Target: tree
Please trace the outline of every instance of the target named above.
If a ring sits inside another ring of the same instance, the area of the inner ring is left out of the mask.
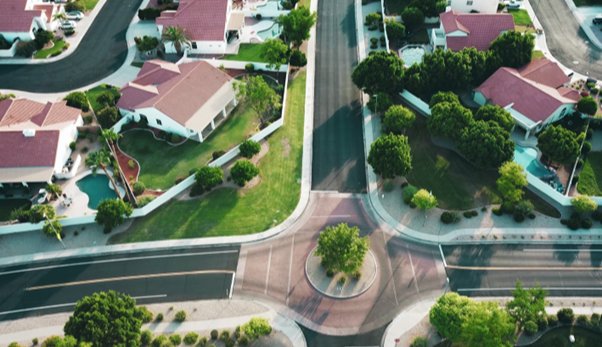
[[[316,251],[316,255],[321,257],[321,263],[327,271],[335,272],[343,272],[347,274],[353,274],[357,272],[361,269],[365,255],[369,248],[369,242],[367,237],[359,237],[359,227],[351,227],[344,223],[334,226],[330,226],[324,229],[320,234],[318,240],[318,245]]]
[[[545,314],[545,303],[546,291],[539,286],[528,289],[524,289],[521,282],[517,280],[515,288],[512,294],[514,299],[507,303],[506,308],[511,317],[519,324],[519,328],[522,328],[527,321],[538,321],[540,316]]]
[[[538,147],[545,156],[546,156],[552,161],[568,165],[571,165],[575,161],[579,154],[580,146],[575,133],[559,125],[553,125],[548,127],[538,135]]]
[[[288,60],[289,50],[286,44],[282,40],[278,39],[267,39],[261,46],[261,51],[260,56],[268,63],[266,67],[278,70],[280,69],[281,65],[286,64]]]
[[[50,196],[50,200],[54,200],[58,198],[62,193],[62,190],[60,185],[52,183],[48,183],[45,188],[45,189],[48,193]]]
[[[129,217],[133,211],[130,204],[120,199],[106,199],[101,201],[97,207],[97,213],[95,219],[96,222],[104,227],[104,232],[109,233],[112,229],[121,224],[125,221],[125,217]]]
[[[172,42],[177,53],[180,54],[182,51],[182,46],[189,42],[188,36],[182,28],[175,26],[169,26],[164,29],[162,36],[162,40]]]
[[[401,15],[403,22],[409,31],[413,31],[423,25],[425,17],[423,12],[418,7],[412,6],[408,6],[402,11]]]
[[[303,41],[309,39],[311,28],[315,25],[317,18],[317,13],[311,13],[309,9],[303,6],[297,8],[290,11],[287,15],[278,17],[277,21],[282,27],[283,31],[283,35],[287,41],[291,43],[297,48],[301,45]]]
[[[243,157],[250,158],[259,153],[261,149],[261,148],[260,144],[256,141],[249,139],[241,143],[239,147],[240,152]]]
[[[591,197],[584,195],[579,195],[571,199],[571,204],[576,212],[580,214],[588,214],[593,212],[597,209],[598,205]]]
[[[120,116],[119,110],[113,106],[106,106],[96,113],[96,117],[101,127],[106,129],[110,128],[119,120]]]
[[[410,201],[418,208],[424,212],[424,218],[425,216],[424,222],[426,222],[426,212],[431,209],[437,206],[437,200],[435,196],[430,192],[425,189],[419,189],[414,195]]]
[[[411,2],[411,6],[415,6],[421,9],[426,17],[437,17],[440,13],[445,11],[447,4],[447,0],[415,0]]]
[[[199,188],[201,192],[209,191],[215,187],[223,182],[223,170],[219,167],[214,167],[204,166],[197,171],[195,175],[195,183]]]
[[[383,128],[383,132],[387,133],[400,134],[405,133],[406,129],[410,128],[413,124],[415,120],[415,115],[412,111],[407,108],[400,105],[394,105],[389,108],[385,113],[382,120]]]
[[[596,114],[598,109],[598,105],[595,99],[591,96],[585,96],[578,101],[577,105],[577,109],[578,111],[592,116]]]
[[[403,63],[395,53],[380,51],[372,53],[355,68],[352,74],[352,80],[362,90],[370,95],[373,95],[380,92],[391,95],[395,95],[403,89],[402,81],[404,68]]]
[[[429,107],[432,108],[437,104],[444,102],[459,104],[461,104],[458,95],[450,91],[442,91],[435,93],[431,98],[429,102]]]
[[[514,121],[510,113],[504,109],[496,105],[488,105],[483,106],[479,108],[474,116],[474,119],[477,120],[489,121],[497,123],[499,126],[508,131],[511,131],[514,126]]]
[[[86,96],[83,92],[71,92],[63,99],[67,102],[67,106],[78,108],[85,112],[88,112],[90,108],[88,100]]]
[[[247,160],[238,160],[231,169],[230,173],[233,181],[237,184],[242,187],[249,181],[259,174],[259,170],[254,164]]]
[[[65,334],[72,336],[80,342],[89,342],[93,347],[116,346],[140,346],[140,331],[142,324],[142,312],[136,305],[135,300],[128,295],[112,291],[102,291],[84,297],[77,302],[73,313],[64,327]]]
[[[155,37],[145,35],[141,37],[135,37],[134,40],[136,44],[137,49],[141,52],[146,52],[151,51],[156,48],[159,44],[159,40]]]
[[[68,1],[65,5],[65,10],[66,12],[77,11],[84,12],[86,9],[85,5],[82,1],[78,0],[74,0],[76,1]]]
[[[290,61],[290,65],[293,66],[298,67],[302,67],[307,65],[307,59],[305,54],[301,51],[297,49],[295,49],[291,52]]]
[[[78,346],[77,340],[73,337],[68,335],[64,337],[56,336],[51,336],[45,339],[43,343],[42,342],[42,347],[74,347]]]
[[[521,165],[512,161],[507,161],[500,167],[499,172],[500,176],[496,182],[497,188],[501,195],[504,202],[509,204],[514,205],[521,201],[523,196],[523,188],[528,185],[525,170]]]
[[[406,34],[405,32],[406,30],[404,25],[403,24],[392,19],[388,19],[385,21],[386,25],[386,31],[388,39],[393,42],[397,44],[398,44],[402,41]]]
[[[491,45],[490,49],[499,60],[502,66],[505,66],[517,68],[523,66],[531,61],[532,52],[534,48],[534,36],[528,33],[523,34],[517,31],[507,31],[498,37]]]
[[[514,153],[514,144],[510,138],[510,134],[495,123],[480,121],[475,121],[469,127],[464,130],[458,146],[462,154],[473,164],[478,167],[485,168],[498,168],[505,162],[512,160]]]
[[[108,144],[112,151],[115,151],[115,145],[121,136],[121,134],[116,133],[114,130],[109,128],[110,129],[103,129],[101,132],[101,138],[105,140]]]
[[[272,327],[266,319],[257,317],[253,317],[246,323],[241,327],[241,331],[252,340],[258,339],[260,337],[269,335],[272,331]]]
[[[474,122],[472,114],[469,110],[458,103],[440,102],[431,109],[431,117],[428,118],[428,127],[431,134],[438,136],[447,137],[453,141],[457,141],[461,138],[463,131],[467,128]]]
[[[64,246],[61,235],[62,231],[62,225],[58,220],[54,219],[50,220],[46,220],[44,224],[43,229],[44,234],[50,237],[54,237]]]
[[[110,174],[108,170],[108,166],[112,164],[112,156],[110,152],[106,148],[93,152],[89,153],[85,160],[86,166],[90,167],[94,175],[99,167],[102,169],[104,173],[110,181],[114,191],[119,199],[121,199],[121,195],[116,182],[115,181],[112,174]]]
[[[435,304],[431,308],[429,312],[429,319],[431,324],[433,325],[440,335],[453,341],[458,341],[462,331],[462,327],[467,309],[472,303],[469,298],[453,292],[449,292],[440,297]]]
[[[40,30],[35,33],[35,37],[34,41],[36,45],[37,49],[41,49],[48,43],[54,39],[54,33],[50,31],[42,30]]]
[[[372,167],[375,173],[386,179],[405,175],[412,169],[412,161],[409,143],[407,137],[402,135],[386,134],[379,137],[376,141],[372,143],[367,161]]]
[[[239,99],[245,102],[261,117],[263,121],[270,118],[274,110],[280,108],[281,97],[274,89],[270,87],[262,76],[249,76],[251,77],[246,77],[243,83],[235,83],[235,88]]]

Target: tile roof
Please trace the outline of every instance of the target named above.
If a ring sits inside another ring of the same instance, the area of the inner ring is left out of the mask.
[[[0,129],[20,124],[28,123],[33,128],[38,128],[70,121],[76,121],[81,114],[81,110],[66,105],[66,101],[61,101],[53,103],[49,102],[45,104],[27,99],[7,99],[0,102]]]
[[[155,60],[145,63],[137,79],[125,86],[121,91],[122,95],[117,104],[118,107],[131,110],[150,107],[154,107],[180,124],[184,125],[215,93],[232,80],[230,76],[206,62],[200,61],[177,65],[170,63],[164,63],[158,64]],[[165,79],[166,74],[173,73],[176,69],[180,72],[169,79]],[[150,69],[147,65],[154,67],[154,69]]]
[[[39,10],[44,11],[45,14],[47,19],[47,22],[50,23],[53,21],[53,16],[55,11],[57,7],[55,4],[51,3],[44,3],[42,4],[37,4],[33,6],[34,11],[35,10]]]
[[[0,168],[35,167],[53,167],[55,163],[58,141],[59,141],[60,131],[56,130],[44,130],[40,131],[36,131],[35,136],[29,137],[24,136],[23,131],[6,131],[0,132]]]
[[[164,27],[175,26],[182,28],[190,40],[197,41],[221,41],[225,40],[225,36],[228,11],[228,0],[181,0],[177,12],[164,11],[160,17],[156,19],[156,23]]]
[[[570,77],[564,73],[557,63],[547,59],[544,58],[540,59],[534,60],[525,66],[518,69],[518,72],[524,77],[536,82],[555,88],[562,86],[570,81]]]
[[[451,50],[456,51],[469,47],[474,47],[479,50],[487,50],[492,42],[503,32],[514,29],[514,21],[512,15],[508,14],[492,14],[470,13],[457,13],[454,11],[449,11],[444,13],[440,14],[440,20],[446,35],[447,48]],[[466,36],[448,36],[452,32],[460,31],[466,34]]]
[[[28,0],[0,0],[0,32],[29,32],[35,17],[41,16],[43,10],[27,10],[26,8]]]

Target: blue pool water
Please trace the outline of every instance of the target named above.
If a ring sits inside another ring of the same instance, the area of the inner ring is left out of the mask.
[[[514,153],[514,161],[524,167],[527,171],[536,176],[541,178],[542,177],[553,174],[552,172],[547,169],[537,160],[537,156],[538,152],[533,148],[516,145]]]
[[[77,181],[76,184],[81,191],[87,194],[89,198],[88,207],[92,209],[96,209],[98,205],[102,200],[107,199],[113,199],[117,197],[116,193],[109,187],[110,182],[108,178],[103,174],[99,174],[95,175],[89,175]]]
[[[266,30],[264,30],[257,32],[257,35],[264,40],[270,39],[278,37],[281,33],[281,31],[280,26],[276,23],[274,23],[271,27]]]

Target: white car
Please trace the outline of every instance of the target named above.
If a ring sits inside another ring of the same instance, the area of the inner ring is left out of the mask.
[[[60,26],[61,29],[64,30],[74,30],[76,26],[76,24],[74,21],[70,20],[64,20],[66,21],[61,21]]]
[[[83,19],[84,15],[81,11],[73,11],[69,12],[66,12],[65,14],[67,19],[69,20],[78,21],[82,19]]]

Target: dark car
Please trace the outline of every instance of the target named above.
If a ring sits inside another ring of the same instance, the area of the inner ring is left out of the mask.
[[[602,24],[602,14],[597,14],[599,15],[595,15],[597,16],[593,18],[592,22],[594,25],[598,25]]]

